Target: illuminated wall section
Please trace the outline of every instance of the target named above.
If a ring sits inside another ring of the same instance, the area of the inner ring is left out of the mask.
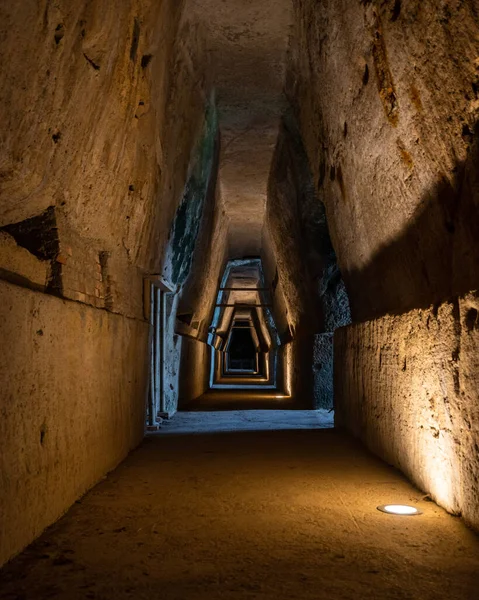
[[[346,427],[367,444],[370,449],[401,470],[436,501],[450,512],[462,515],[468,524],[479,531],[479,296],[472,292],[453,302],[423,310],[414,310],[399,316],[389,316],[339,329],[335,335],[335,377],[336,425]]]

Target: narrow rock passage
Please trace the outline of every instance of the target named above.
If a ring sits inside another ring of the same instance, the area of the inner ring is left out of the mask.
[[[479,539],[460,521],[426,500],[399,473],[366,452],[362,447],[338,430],[319,429],[183,434],[157,434],[146,439],[142,446],[2,572],[0,599],[21,600],[56,598],[72,600],[121,598],[204,599],[371,599],[472,600],[478,598],[479,566]],[[377,512],[376,505],[391,502],[413,503],[425,511],[421,517],[396,517]],[[220,419],[249,420],[252,429],[265,427],[262,411],[245,415],[212,415],[218,430]],[[185,428],[185,418],[197,432],[204,428],[205,412],[182,415],[177,429]],[[284,413],[283,426],[294,428],[295,412]],[[305,414],[298,410],[298,428],[305,425]]]

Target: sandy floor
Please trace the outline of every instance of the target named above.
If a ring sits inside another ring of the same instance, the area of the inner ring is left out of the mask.
[[[266,599],[469,600],[479,599],[479,539],[457,518],[449,516],[433,503],[421,500],[421,495],[395,471],[371,456],[349,438],[332,429],[306,429],[275,431],[256,430],[233,433],[200,433],[198,412],[177,421],[178,429],[190,427],[197,435],[168,432],[151,436],[121,466],[93,490],[62,519],[0,573],[0,596],[1,600],[86,599],[190,599],[213,600]],[[377,504],[405,501],[419,506],[425,513],[419,517],[392,517],[376,511]]]

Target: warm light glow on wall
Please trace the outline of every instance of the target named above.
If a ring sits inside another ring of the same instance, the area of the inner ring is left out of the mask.
[[[284,348],[285,356],[285,394],[292,397],[292,382],[293,360],[293,353],[292,344],[288,343]]]
[[[423,471],[423,477],[427,484],[424,488],[429,490],[433,498],[448,510],[452,512],[457,511],[457,502],[455,497],[454,490],[460,489],[460,483],[458,479],[460,476],[460,470],[456,456],[454,451],[453,442],[450,438],[450,434],[439,432],[438,437],[428,436],[424,435],[418,440],[422,459]]]
[[[447,399],[448,383],[446,373],[440,369],[433,368],[415,372],[410,381],[411,394],[409,403],[401,409],[407,411],[414,426],[403,430],[405,434],[403,453],[409,457],[407,469],[417,480],[419,475],[420,487],[428,491],[435,500],[451,512],[457,512],[459,508],[455,490],[461,490],[460,474],[461,470],[458,458],[457,448],[453,433],[454,429],[453,417]],[[421,397],[430,399],[426,402],[416,400]]]

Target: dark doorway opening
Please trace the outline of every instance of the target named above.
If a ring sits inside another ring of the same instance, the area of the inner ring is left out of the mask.
[[[257,353],[251,333],[251,328],[248,326],[233,327],[227,354],[227,361],[229,370],[248,372],[255,372],[257,367]]]

